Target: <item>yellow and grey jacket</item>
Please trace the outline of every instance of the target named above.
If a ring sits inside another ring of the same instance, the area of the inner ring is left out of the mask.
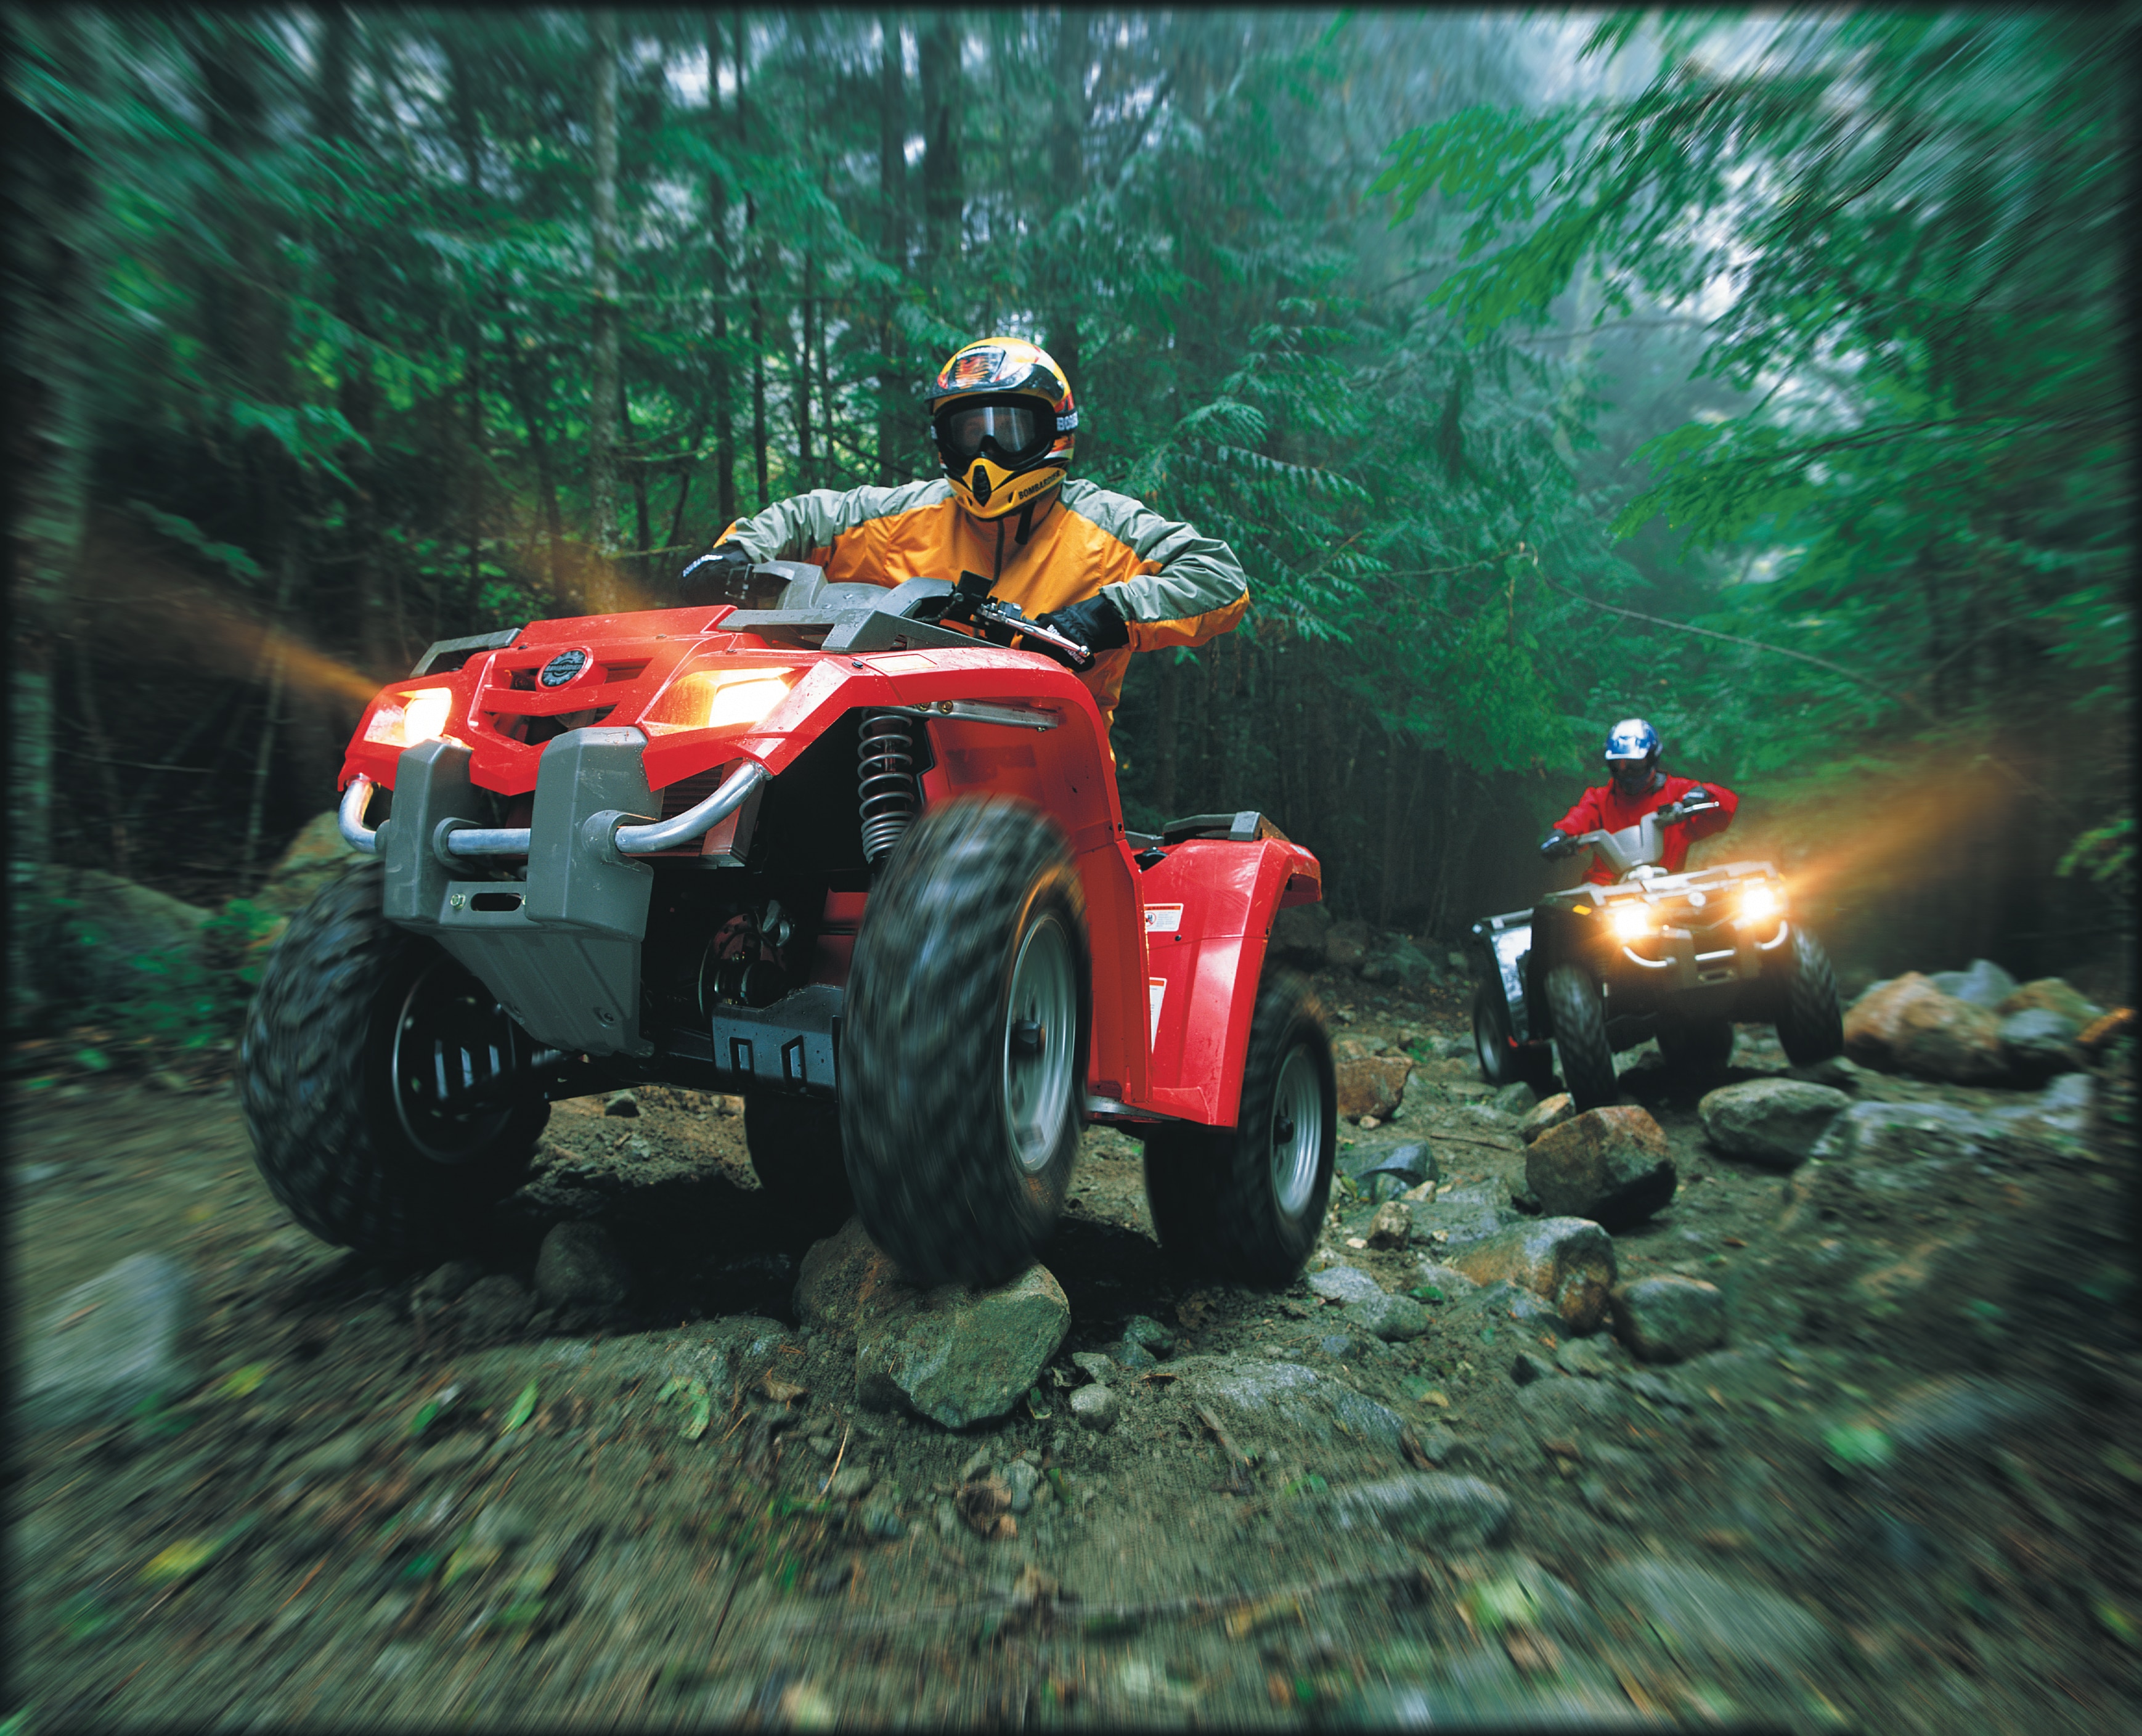
[[[755,559],[803,560],[823,566],[830,580],[896,585],[916,576],[956,580],[967,570],[991,577],[994,597],[1017,604],[1029,618],[1105,593],[1128,623],[1128,646],[1102,653],[1082,678],[1111,724],[1130,653],[1164,646],[1197,646],[1233,628],[1247,606],[1246,575],[1226,544],[1164,518],[1134,499],[1073,479],[1024,525],[1020,513],[989,522],[975,520],[956,503],[950,484],[940,477],[891,488],[865,486],[843,492],[821,490],[782,500],[732,525],[722,540],[738,543]]]

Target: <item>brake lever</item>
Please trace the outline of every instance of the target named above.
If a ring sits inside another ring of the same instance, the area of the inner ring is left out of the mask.
[[[1078,641],[1026,618],[1019,605],[991,599],[977,604],[973,618],[982,624],[1000,628],[1054,646],[1067,653],[1074,669],[1083,670],[1093,663],[1094,653]]]

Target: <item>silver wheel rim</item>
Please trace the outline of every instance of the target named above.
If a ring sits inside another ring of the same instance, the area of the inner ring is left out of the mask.
[[[1056,1153],[1074,1086],[1073,1073],[1077,1043],[1078,996],[1073,945],[1062,920],[1052,913],[1035,923],[1023,939],[1014,963],[1001,1039],[1002,1095],[1007,1131],[1014,1155],[1023,1172],[1035,1173],[1045,1169]]]
[[[1498,1074],[1500,1058],[1491,1038],[1492,1020],[1483,1009],[1476,1009],[1473,1021],[1473,1032],[1477,1056],[1483,1076],[1492,1081]]]
[[[1307,1045],[1301,1043],[1291,1051],[1281,1069],[1274,1091],[1271,1127],[1271,1171],[1274,1194],[1281,1215],[1291,1219],[1306,1209],[1315,1189],[1320,1165],[1323,1103],[1319,1072]]]
[[[510,1111],[495,1110],[462,1116],[446,1114],[427,1102],[427,1084],[444,1068],[446,1089],[474,1084],[479,1074],[490,1078],[511,1064],[511,1031],[502,1013],[471,978],[451,999],[466,1015],[458,1030],[441,1018],[442,1006],[423,998],[443,970],[450,978],[457,967],[443,957],[427,966],[414,979],[396,1010],[390,1063],[390,1086],[398,1122],[412,1147],[428,1161],[450,1167],[480,1157],[510,1118]]]

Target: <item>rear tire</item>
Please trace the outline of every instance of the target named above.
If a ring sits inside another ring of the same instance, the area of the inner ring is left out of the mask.
[[[755,1092],[745,1098],[744,1132],[754,1169],[767,1195],[783,1217],[816,1236],[837,1229],[853,1211],[853,1202],[842,1154],[838,1107],[833,1102]]]
[[[1559,964],[1548,971],[1542,990],[1552,1023],[1562,1078],[1578,1112],[1615,1104],[1620,1097],[1613,1063],[1613,1052],[1607,1038],[1604,1007],[1597,986],[1587,972],[1573,964]]]
[[[1474,1047],[1480,1074],[1486,1083],[1499,1087],[1522,1082],[1542,1092],[1552,1077],[1552,1058],[1541,1045],[1518,1045],[1513,1040],[1508,1005],[1498,984],[1484,982],[1476,987],[1472,1009]]]
[[[1810,1066],[1843,1053],[1844,1045],[1840,999],[1832,965],[1823,946],[1808,930],[1795,923],[1783,964],[1777,971],[1778,1010],[1775,1026],[1780,1045],[1794,1066]]]
[[[856,1211],[871,1236],[913,1280],[923,1285],[1000,1283],[1028,1266],[1059,1217],[1083,1128],[1090,994],[1082,890],[1060,831],[1033,806],[1008,797],[959,798],[930,808],[901,838],[873,890],[855,949],[845,1007],[839,1127]]]
[[[1326,1211],[1337,1147],[1335,1082],[1325,1013],[1306,984],[1290,973],[1275,972],[1261,985],[1246,1056],[1237,1127],[1226,1130],[1168,1123],[1147,1136],[1144,1165],[1148,1206],[1162,1247],[1184,1262],[1255,1284],[1284,1284],[1296,1275],[1315,1245]]]
[[[1677,1018],[1669,1014],[1659,1018],[1656,1038],[1662,1057],[1670,1068],[1700,1078],[1719,1073],[1728,1064],[1736,1035],[1732,1020],[1716,1015]]]
[[[381,915],[383,869],[376,861],[355,866],[298,914],[272,954],[246,1020],[238,1064],[239,1093],[260,1170],[273,1195],[311,1234],[387,1262],[406,1263],[464,1250],[476,1237],[488,1209],[521,1186],[550,1105],[536,1097],[491,1112],[452,1117],[431,1107],[423,1088],[432,1065],[454,1071],[489,1051],[535,1048],[479,982],[432,941],[398,927]]]

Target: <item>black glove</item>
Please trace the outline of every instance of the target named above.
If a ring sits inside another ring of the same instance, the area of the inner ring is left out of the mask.
[[[1076,640],[1094,653],[1127,645],[1129,639],[1127,621],[1115,604],[1101,594],[1036,617],[1036,623]],[[1034,648],[1047,650],[1046,645],[1036,644]]]
[[[747,600],[753,558],[739,543],[724,542],[688,565],[679,576],[679,600],[688,605],[729,604],[742,604]]]
[[[1547,860],[1557,860],[1576,853],[1581,847],[1571,836],[1557,830],[1550,833],[1539,846],[1539,854]]]
[[[1705,787],[1698,784],[1690,787],[1679,800],[1681,805],[1699,805],[1710,802],[1715,799]]]

